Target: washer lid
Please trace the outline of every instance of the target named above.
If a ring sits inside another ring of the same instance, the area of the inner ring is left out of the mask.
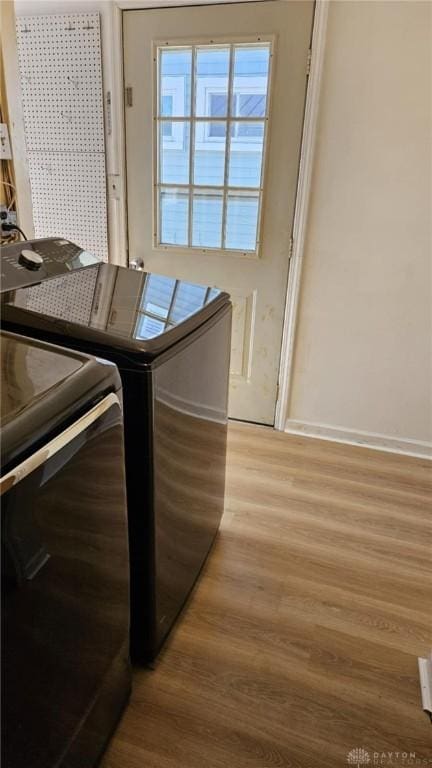
[[[117,390],[120,386],[120,379],[116,367],[83,354],[1,331],[0,337],[1,357],[1,401],[0,424],[2,434],[1,449],[1,469],[3,474],[18,460],[55,432],[79,416],[83,409],[88,409],[108,391]]]
[[[99,351],[104,348],[120,350],[139,362],[147,362],[166,350],[200,326],[229,301],[229,295],[215,288],[196,284],[171,277],[101,263],[94,266],[15,291],[13,296],[6,297],[3,309],[4,320],[22,328],[41,328],[45,331],[91,342]]]

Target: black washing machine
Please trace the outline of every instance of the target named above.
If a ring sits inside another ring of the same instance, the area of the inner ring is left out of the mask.
[[[78,353],[5,332],[1,333],[1,467],[2,701],[1,714],[2,764],[8,768],[90,768],[96,764],[129,697],[131,683],[129,657],[129,569],[120,378],[115,366]]]
[[[155,657],[193,586],[217,532],[224,505],[228,386],[231,330],[231,303],[228,295],[216,289],[168,277],[101,263],[74,268],[67,264],[62,276],[39,280],[40,269],[47,269],[46,253],[57,266],[61,248],[72,250],[77,246],[54,246],[51,240],[4,247],[2,256],[3,284],[2,321],[5,328],[103,357],[118,364],[123,386],[129,535],[131,566],[131,649],[133,661],[146,661]],[[26,259],[32,262],[28,249],[36,250],[42,262],[39,268],[31,262],[32,275],[26,267]],[[19,288],[19,281],[32,279],[32,286]]]

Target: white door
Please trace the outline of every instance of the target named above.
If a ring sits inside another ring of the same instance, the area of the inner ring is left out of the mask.
[[[129,260],[143,260],[146,270],[223,288],[231,294],[234,306],[230,394],[230,417],[267,424],[274,424],[283,319],[307,76],[307,63],[313,16],[313,2],[280,0],[272,2],[124,11],[124,49]]]

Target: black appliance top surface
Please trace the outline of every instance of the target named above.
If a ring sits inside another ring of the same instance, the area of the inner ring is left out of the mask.
[[[48,238],[30,241],[13,243],[1,247],[1,278],[0,285],[2,293],[31,285],[37,282],[78,270],[99,262],[97,258],[80,247],[69,241],[61,238]]]
[[[229,303],[229,295],[217,289],[165,276],[101,263],[45,281],[3,296],[2,313],[5,326],[26,333],[26,328],[45,331],[49,338],[75,338],[92,345],[99,355],[105,349],[121,350],[128,359],[139,364],[149,362],[200,326],[223,306]]]
[[[2,331],[0,335],[1,369],[1,400],[0,423],[2,433],[1,450],[2,474],[11,462],[60,425],[64,425],[84,408],[88,409],[107,392],[118,390],[120,386],[120,378],[116,366],[83,354]]]

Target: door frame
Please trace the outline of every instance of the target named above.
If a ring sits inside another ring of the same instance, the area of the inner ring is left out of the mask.
[[[304,249],[316,137],[329,5],[330,0],[316,0],[314,15],[308,80],[307,84],[293,229],[284,317],[279,373],[278,397],[276,403],[274,429],[285,432],[291,390]],[[107,125],[107,163],[108,217],[110,262],[124,266],[128,264],[127,200],[126,195],[126,152],[124,107],[123,42],[123,12],[127,10],[143,10],[196,5],[205,5],[237,2],[270,2],[274,0],[113,0],[110,12],[108,35],[110,46],[103,55],[104,71],[105,117]]]
[[[275,429],[285,431],[289,409],[291,390],[300,295],[304,248],[305,243],[316,139],[322,76],[324,60],[328,14],[330,0],[316,0],[313,24],[308,81],[307,85],[296,199],[294,213],[292,241],[284,317],[279,374],[279,386],[275,412]]]

